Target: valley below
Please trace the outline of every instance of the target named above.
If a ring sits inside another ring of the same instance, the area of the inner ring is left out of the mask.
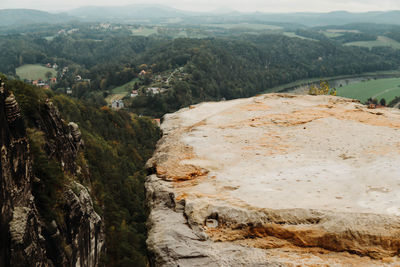
[[[339,97],[284,94],[266,94],[250,98],[218,102],[209,102],[191,106],[165,116],[161,127],[163,135],[152,158],[146,163],[150,174],[146,179],[147,201],[151,211],[148,220],[149,235],[147,242],[153,265],[160,266],[383,266],[398,266],[400,262],[400,182],[398,175],[400,168],[400,111],[388,108],[369,109],[358,101]]]

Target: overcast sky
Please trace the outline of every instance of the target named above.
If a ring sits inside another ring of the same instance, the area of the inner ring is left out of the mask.
[[[297,12],[301,11],[318,12],[326,12],[336,10],[345,10],[353,12],[360,12],[378,10],[400,10],[400,0],[162,0],[93,0],[38,0],[34,1],[30,0],[0,0],[0,8],[24,8],[37,9],[51,11],[57,11],[66,10],[82,6],[93,5],[102,6],[136,4],[162,4],[185,10],[204,11],[211,11],[217,9],[225,8],[234,9],[240,11],[284,12]]]

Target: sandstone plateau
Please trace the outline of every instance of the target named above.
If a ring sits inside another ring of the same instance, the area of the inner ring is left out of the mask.
[[[250,98],[214,103],[204,103],[166,115],[162,124],[163,138],[159,141],[155,154],[147,164],[150,173],[146,180],[147,197],[150,208],[148,246],[155,266],[400,266],[400,110],[387,108],[370,109],[354,100],[330,96],[314,96],[283,94],[268,94]]]

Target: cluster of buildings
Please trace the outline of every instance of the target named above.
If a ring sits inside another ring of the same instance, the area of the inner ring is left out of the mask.
[[[152,95],[163,93],[167,91],[167,89],[166,88],[154,87],[148,87],[145,89],[145,93],[150,94],[154,94]],[[138,96],[139,95],[139,91],[137,90],[132,90],[130,94],[130,97],[133,98]]]
[[[154,82],[159,83],[165,84],[165,85],[169,86],[169,83],[174,80],[183,80],[188,74],[184,72],[184,68],[182,67],[175,69],[174,71],[168,74],[167,73],[163,74],[159,74],[154,77]],[[139,73],[139,77],[143,78],[148,72],[147,72],[144,70],[143,70]]]
[[[136,88],[131,90],[129,94],[130,98],[134,98],[138,96],[142,93],[143,94],[148,94],[153,95],[160,94],[166,92],[170,81],[173,80],[181,80],[187,75],[184,71],[183,67],[175,69],[172,73],[159,74],[152,79],[153,84],[163,86],[164,84],[166,88],[155,86],[143,88],[139,90]],[[124,108],[124,103],[122,99],[117,100],[111,100],[111,109],[118,110]],[[138,74],[139,78],[144,79],[146,75],[151,74],[151,71],[147,71],[143,68]],[[81,80],[81,77],[76,76],[76,80]],[[146,66],[143,67],[146,68]]]
[[[52,85],[53,85],[57,83],[57,78],[53,77],[54,78],[50,78],[47,80],[38,79],[36,80],[25,80],[25,82],[29,83],[36,86],[41,87],[45,89],[50,89]]]
[[[46,66],[47,68],[51,68],[56,70],[58,67],[58,65],[56,63],[52,64],[51,63],[47,63]]]
[[[147,88],[146,89],[146,93],[149,93],[154,95],[155,94],[159,94],[164,92],[168,90],[167,89],[158,87],[149,87]]]
[[[68,29],[63,29],[59,30],[57,34],[60,35],[66,35],[75,33],[79,31],[79,28],[74,28],[67,30]]]

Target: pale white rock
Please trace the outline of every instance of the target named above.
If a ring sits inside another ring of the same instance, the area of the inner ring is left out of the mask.
[[[150,208],[148,246],[156,266],[262,266],[319,265],[326,264],[334,266],[395,266],[399,264],[400,234],[400,110],[387,108],[370,109],[356,101],[332,96],[304,96],[285,94],[268,94],[246,99],[201,104],[166,115],[161,126],[164,134],[147,166],[155,173],[148,177],[146,183],[148,201]]]

